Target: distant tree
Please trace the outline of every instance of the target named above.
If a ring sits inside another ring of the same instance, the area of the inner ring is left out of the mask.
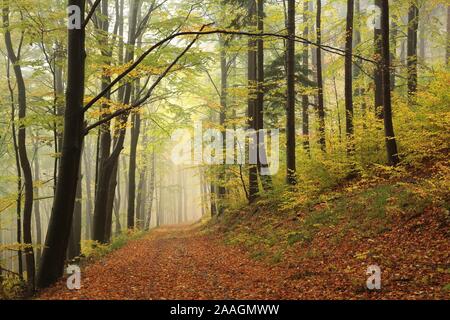
[[[410,0],[410,5],[408,14],[407,55],[408,84],[408,95],[410,100],[416,95],[417,87],[417,53],[418,37],[419,15],[419,9],[417,5],[416,0]]]
[[[346,123],[347,152],[348,154],[352,153],[354,148],[353,143],[353,137],[354,131],[353,118],[354,114],[353,105],[353,73],[352,69],[353,65],[353,36],[354,4],[354,0],[348,0],[347,3],[346,35],[345,54],[345,89]]]
[[[393,124],[392,115],[391,89],[390,82],[390,39],[389,35],[390,31],[389,18],[389,4],[388,0],[382,0],[381,14],[382,44],[382,69],[383,91],[383,100],[384,122],[385,135],[387,155],[389,165],[394,166],[399,163],[399,158]]]
[[[310,155],[310,148],[309,125],[309,94],[302,94],[302,124],[303,142],[303,146],[306,152]],[[309,0],[304,0],[303,5],[303,22],[304,26],[302,35],[304,39],[309,39],[309,4],[310,6]],[[309,70],[309,45],[306,43],[303,44],[302,61],[302,66],[304,70]]]
[[[383,112],[382,108],[383,104],[383,99],[382,76],[382,68],[381,64],[382,58],[382,36],[381,27],[379,23],[375,22],[374,31],[374,48],[375,60],[379,63],[375,66],[374,77],[374,88],[375,92],[374,96],[375,100],[375,112],[378,118],[381,119],[383,118]],[[375,0],[375,6],[381,10],[382,2],[383,0]],[[378,17],[375,18],[378,19]]]
[[[322,151],[326,152],[325,127],[325,117],[324,94],[323,74],[322,65],[322,48],[321,50],[322,36],[321,24],[322,16],[322,5],[321,0],[317,0],[316,31],[317,35],[316,36],[317,49],[316,50],[317,76],[318,98],[318,105],[317,107],[319,119],[319,143],[321,147]]]

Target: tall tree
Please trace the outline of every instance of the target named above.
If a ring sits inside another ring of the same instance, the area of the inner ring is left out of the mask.
[[[224,36],[220,36],[219,43],[220,41],[220,66],[221,78],[220,101],[219,123],[222,131],[222,142],[223,148],[225,151],[226,143],[226,135],[224,126],[225,126],[227,108],[228,88],[228,73],[227,46],[227,40]],[[218,211],[219,214],[223,214],[224,210],[224,203],[223,203],[226,193],[226,189],[224,185],[225,181],[225,169],[221,168],[219,176],[218,195],[220,201]]]
[[[295,103],[296,99],[295,86],[295,0],[288,0],[287,17],[287,26],[288,36],[286,48],[287,88],[286,96],[287,94],[286,116],[287,122],[286,127],[287,143],[286,147],[287,169],[287,183],[291,185],[296,185],[296,143],[295,134],[296,136],[295,127]]]
[[[375,100],[375,112],[378,118],[381,119],[383,118],[383,112],[382,108],[383,104],[382,74],[382,63],[381,65],[382,57],[382,40],[380,16],[375,16],[374,33],[374,51],[375,59],[378,63],[375,65],[374,76],[374,88],[375,92],[374,96]],[[375,4],[377,8],[379,8],[381,13],[382,0],[375,0]],[[375,13],[378,14],[378,12]]]
[[[346,34],[345,55],[345,98],[346,120],[347,151],[348,155],[354,150],[353,143],[353,136],[354,132],[353,119],[354,114],[353,103],[353,74],[352,70],[353,66],[353,33],[354,11],[354,0],[347,0]]]
[[[408,95],[410,100],[415,96],[417,89],[417,53],[418,37],[419,15],[419,9],[416,0],[410,0],[410,5],[408,15],[408,19],[407,58],[408,82]]]
[[[38,200],[35,202],[34,206],[35,226],[36,232],[35,236],[36,240],[36,265],[38,265],[41,257],[41,247],[42,239],[41,216],[39,194],[39,187],[34,187],[34,198]],[[34,181],[40,181],[40,173],[39,148],[39,134],[37,131],[36,134],[34,144]]]
[[[446,64],[448,65],[450,61],[450,5],[448,5],[447,8],[447,38],[446,55]]]
[[[261,173],[261,169],[266,170],[268,166],[267,159],[267,153],[265,137],[262,133],[264,126],[264,114],[265,84],[265,66],[264,62],[265,58],[264,47],[264,41],[263,37],[257,37],[257,89],[256,112],[255,116],[256,118],[256,129],[259,134],[257,135],[258,143],[258,171]],[[264,9],[264,0],[258,0],[257,5],[257,27],[258,33],[264,33],[264,20],[265,16]],[[272,182],[269,175],[262,174],[260,176],[263,189],[268,191],[271,187]]]
[[[137,216],[138,212],[135,209],[136,205],[136,171],[137,163],[136,165],[137,157],[137,149],[140,132],[141,122],[141,116],[139,111],[132,114],[131,126],[130,153],[129,161],[128,178],[128,182],[129,186],[128,191],[128,200],[127,215],[129,220],[131,216],[135,216],[135,210]],[[133,227],[130,224],[129,227]]]
[[[59,166],[57,186],[53,202],[52,212],[49,224],[44,248],[39,269],[37,285],[41,288],[46,287],[55,282],[63,273],[64,264],[73,216],[83,140],[84,118],[83,106],[84,88],[85,42],[84,14],[81,14],[80,20],[83,27],[79,29],[68,29],[68,53],[66,103],[64,119],[64,132],[61,158]],[[81,13],[84,13],[85,0],[69,0],[68,4],[79,8]],[[71,11],[70,15],[75,14]]]
[[[11,34],[9,30],[10,25],[9,18],[9,1],[5,1],[3,9],[3,27],[5,28],[4,37],[8,58],[13,67],[17,86],[18,101],[18,108],[19,124],[17,141],[20,164],[23,174],[23,181],[25,190],[25,194],[23,214],[23,241],[26,246],[24,252],[26,261],[27,279],[27,286],[29,294],[34,291],[35,283],[35,262],[32,244],[32,236],[31,227],[33,200],[33,186],[31,165],[28,158],[26,146],[26,130],[25,121],[27,110],[27,96],[25,83],[20,62],[20,47],[17,55],[13,47]]]
[[[390,31],[389,18],[389,4],[388,0],[383,0],[381,10],[382,47],[382,69],[383,91],[383,101],[384,123],[387,156],[389,165],[396,166],[399,162],[399,158],[393,124],[392,115],[391,89],[390,82],[390,39],[389,35]]]
[[[316,27],[316,38],[317,47],[316,51],[317,75],[318,99],[318,107],[317,105],[319,120],[319,141],[322,151],[326,152],[325,129],[325,117],[324,94],[323,76],[322,63],[322,48],[321,50],[322,36],[321,24],[322,16],[322,5],[321,0],[317,0],[317,4]]]
[[[256,88],[257,72],[257,66],[256,43],[255,39],[253,37],[249,37],[248,42],[248,60],[247,64],[248,84],[248,106],[247,115],[250,129],[256,129],[256,100],[254,96],[255,86]],[[257,166],[251,164],[249,167],[249,202],[254,202],[259,191]],[[249,25],[252,32],[256,27],[256,0],[250,0],[248,3],[248,11]]]
[[[16,240],[18,244],[22,244],[22,216],[21,212],[22,206],[22,173],[20,165],[20,158],[18,149],[17,134],[15,119],[16,110],[15,106],[14,91],[11,81],[10,72],[10,63],[8,59],[6,68],[7,82],[10,96],[11,108],[11,132],[13,143],[14,154],[16,171],[17,171],[17,183],[16,212]],[[21,280],[23,279],[23,256],[20,246],[17,252],[18,264],[18,273]]]
[[[111,152],[112,139],[110,130],[111,122],[109,121],[99,127],[99,134],[97,158],[96,165],[97,165],[95,191],[93,223],[92,231],[92,239],[103,242],[105,230],[101,226],[106,223],[106,213],[103,215],[107,201],[109,186],[109,180],[113,171],[109,159]],[[104,97],[105,101],[101,106],[101,118],[106,117],[109,106],[107,102],[111,97],[111,91],[106,89],[112,78],[108,75],[108,68],[111,63],[111,58],[112,52],[110,46],[108,34],[109,30],[109,5],[108,0],[103,0],[101,8],[101,17],[100,22],[96,24],[99,45],[101,49],[101,54],[104,61],[104,66],[101,79],[101,90],[107,90]],[[123,23],[122,6],[117,13],[117,18],[119,23]],[[120,90],[119,95],[124,91]]]
[[[310,148],[309,125],[309,98],[308,94],[302,94],[302,122],[303,142],[303,146],[306,152],[310,155]],[[304,26],[302,35],[304,39],[309,39],[309,4],[310,6],[309,0],[304,0],[303,7],[303,22]],[[308,73],[309,67],[309,46],[307,43],[303,43],[302,62],[303,70]]]

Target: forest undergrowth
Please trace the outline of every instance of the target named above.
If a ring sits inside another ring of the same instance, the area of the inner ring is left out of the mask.
[[[274,190],[249,207],[238,210],[232,210],[212,221],[206,232],[221,233],[225,243],[245,249],[252,259],[294,270],[291,280],[298,281],[302,290],[311,290],[309,297],[355,297],[401,299],[408,298],[450,298],[450,248],[449,179],[450,169],[448,159],[437,162],[424,163],[419,171],[400,167],[388,171],[381,171],[369,178],[358,178],[325,190],[307,193],[297,189]],[[366,271],[369,265],[378,265],[382,272],[382,289],[378,292],[368,292],[366,285]],[[316,292],[323,290],[322,295]]]

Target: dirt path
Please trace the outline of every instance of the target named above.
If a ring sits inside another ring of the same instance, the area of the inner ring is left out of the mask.
[[[365,288],[367,261],[354,258],[355,252],[364,252],[372,243],[360,243],[356,249],[346,242],[340,250],[326,247],[320,249],[325,255],[303,259],[300,251],[283,263],[273,265],[250,258],[249,253],[234,247],[225,245],[219,234],[205,235],[198,226],[177,226],[153,230],[143,238],[131,241],[126,245],[103,258],[90,264],[82,270],[82,289],[72,291],[67,289],[65,279],[40,294],[39,299],[143,299],[147,300],[176,299],[182,300],[223,299],[396,299],[433,299],[450,297],[441,288],[449,279],[446,273],[440,272],[436,267],[448,261],[447,240],[442,240],[441,232],[434,235],[434,240],[421,236],[419,230],[415,232],[416,237],[402,229],[398,233],[404,236],[397,240],[396,248],[391,247],[383,249],[383,289],[379,291],[369,291]],[[393,243],[395,239],[380,239],[380,245]],[[419,256],[428,258],[425,262],[410,259]],[[425,275],[428,282],[423,282]]]
[[[289,270],[265,265],[251,259],[243,252],[237,249],[223,245],[213,237],[201,234],[197,227],[167,227],[155,230],[142,239],[132,241],[125,246],[82,270],[82,289],[73,291],[68,290],[64,280],[41,294],[40,299],[282,299],[298,297],[299,290],[289,283]]]

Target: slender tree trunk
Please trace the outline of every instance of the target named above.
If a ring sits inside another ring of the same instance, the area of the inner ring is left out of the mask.
[[[84,164],[85,188],[86,192],[85,211],[86,220],[85,233],[85,239],[90,239],[92,232],[92,205],[91,182],[92,184],[91,175],[91,169],[90,164],[88,160],[88,151],[89,149],[86,143],[83,155]]]
[[[155,168],[155,152],[154,150],[152,151],[151,162],[150,178],[149,183],[149,204],[147,212],[146,219],[145,230],[149,230],[151,222],[151,218],[154,199],[155,197]]]
[[[114,165],[111,173],[108,190],[107,195],[106,212],[104,234],[104,241],[109,242],[111,238],[112,228],[112,221],[114,202],[116,192],[118,172],[118,160]]]
[[[256,106],[255,91],[257,76],[257,66],[256,43],[255,38],[249,37],[248,42],[248,63],[247,67],[248,79],[248,88],[249,92],[248,97],[248,108],[247,112],[249,128],[256,129]],[[254,202],[259,191],[257,165],[253,164],[249,164],[249,202]],[[250,20],[249,25],[253,32],[256,27],[256,0],[250,0],[248,3],[248,16]],[[211,193],[214,193],[214,189],[211,184]]]
[[[383,95],[384,124],[385,132],[387,155],[389,165],[395,166],[399,163],[399,159],[392,118],[392,110],[390,80],[390,49],[389,26],[389,5],[388,0],[382,0],[382,7],[381,25],[382,29],[382,63]]]
[[[420,24],[419,22],[419,53],[420,63],[425,64],[426,64],[426,54],[427,38],[426,33],[427,31],[425,25],[425,20],[422,21],[419,15]]]
[[[447,38],[446,55],[446,65],[448,65],[450,61],[450,5],[448,5],[447,8]]]
[[[18,149],[16,125],[15,122],[15,108],[14,91],[11,83],[10,70],[10,62],[8,59],[7,68],[7,77],[8,87],[10,95],[11,107],[11,133],[13,141],[14,154],[15,158],[15,162],[17,173],[17,187],[16,210],[16,240],[19,245],[23,244],[22,243],[22,217],[21,213],[22,205],[22,173],[20,165],[20,158]],[[19,248],[17,252],[18,264],[18,273],[21,280],[23,279],[23,257],[21,248]]]
[[[382,39],[381,28],[378,17],[375,19],[378,19],[375,24],[374,33],[374,49],[375,59],[377,63],[375,67],[374,75],[375,95],[374,94],[375,102],[375,112],[378,118],[381,119],[383,118],[383,96],[382,73]],[[375,0],[375,5],[381,9],[382,3],[383,0]]]
[[[210,192],[211,212],[211,216],[213,217],[217,215],[216,197],[216,188],[214,184],[212,182],[210,185]],[[161,202],[161,197],[160,200]]]
[[[186,170],[188,169],[184,168],[186,169],[182,171],[182,177],[183,195],[183,218],[184,222],[188,222],[188,190],[186,182]]]
[[[42,288],[50,285],[63,275],[64,262],[70,233],[75,202],[83,139],[84,120],[83,105],[84,89],[85,35],[84,28],[68,30],[68,67],[65,116],[64,117],[64,134],[61,159],[58,174],[58,179],[49,226],[40,265],[38,277],[38,287]],[[68,4],[78,6],[84,12],[85,0],[69,0]],[[85,23],[83,14],[80,22]]]
[[[394,66],[396,59],[397,55],[396,54],[397,46],[398,26],[396,21],[397,17],[393,16],[391,24],[391,66],[393,66],[391,70],[392,70],[391,75],[391,91],[395,91],[396,81],[396,75],[397,71],[395,67]]]
[[[147,174],[145,165],[144,165],[139,174],[138,191],[136,199],[136,226],[141,230],[143,230],[145,226],[144,213],[146,209],[145,202],[146,204],[146,197],[147,189],[146,191],[147,181]]]
[[[321,0],[317,0],[317,6],[316,27],[317,39],[316,41],[319,47],[316,49],[317,59],[317,74],[318,96],[318,105],[319,127],[319,141],[322,151],[324,152],[326,151],[325,128],[325,117],[324,94],[323,78],[322,61],[322,51],[320,47],[322,40],[321,24],[322,8]]]
[[[71,260],[81,255],[81,237],[82,203],[82,177],[80,173],[77,184],[76,199],[73,215],[73,219],[71,231],[67,253],[68,260]]]
[[[41,256],[41,249],[40,247],[42,242],[41,219],[40,207],[39,192],[39,187],[34,187],[34,195],[35,199],[39,199],[35,202],[34,207],[35,224],[36,232],[36,265],[39,265],[40,260]],[[34,181],[40,181],[40,167],[39,163],[38,142],[38,133],[36,133],[35,150],[34,155],[35,153],[34,166]]]
[[[408,81],[408,96],[411,102],[417,91],[417,52],[418,36],[419,14],[419,10],[415,1],[417,0],[411,0],[408,15],[408,29],[407,52],[407,59]]]
[[[107,242],[106,236],[110,231],[109,225],[112,218],[113,205],[117,178],[116,175],[119,156],[123,148],[126,134],[126,124],[128,120],[128,112],[116,119],[114,136],[116,137],[113,150],[105,161],[104,168],[99,174],[99,179],[103,179],[103,183],[99,182],[94,213],[94,240],[104,243]],[[134,56],[134,49],[136,38],[137,17],[140,5],[142,4],[140,0],[133,0],[131,6],[129,18],[128,45],[126,52],[125,62],[129,62],[133,60]],[[133,87],[131,83],[127,82],[124,87],[122,104],[127,105],[130,103]],[[128,226],[132,221],[134,227],[134,213],[131,221],[128,216]],[[98,194],[101,188],[102,193]]]
[[[64,56],[63,47],[60,41],[56,41],[55,46],[54,77],[54,112],[55,116],[59,119],[63,119],[64,115],[64,89],[63,70],[65,61],[64,60]],[[55,155],[53,172],[53,176],[54,180],[53,183],[54,193],[56,189],[57,177],[58,163],[60,159],[60,148],[61,150],[63,136],[61,128],[58,127],[57,121],[54,125],[54,147]]]
[[[265,88],[265,78],[264,61],[265,57],[264,50],[264,40],[262,37],[258,37],[257,42],[257,89],[256,112],[255,116],[258,144],[257,155],[258,153],[257,161],[258,159],[257,167],[260,174],[261,183],[264,190],[270,190],[272,187],[272,181],[270,175],[261,174],[262,170],[267,170],[269,165],[268,164],[265,137],[262,131],[264,128],[264,110]],[[257,5],[257,27],[259,33],[264,33],[264,19],[265,15],[264,10],[264,0],[258,0]]]
[[[355,0],[355,11],[356,19],[354,25],[354,50],[359,51],[359,46],[362,42],[361,31],[361,0]],[[364,87],[358,84],[355,89],[355,95],[361,99],[360,106],[363,117],[365,117],[366,109],[366,105],[363,98],[365,90]],[[361,73],[361,67],[363,63],[362,59],[357,58],[353,66],[353,80],[359,80]]]
[[[27,246],[24,250],[26,261],[28,294],[30,294],[34,291],[35,285],[35,267],[34,254],[32,244],[32,236],[31,227],[33,200],[33,189],[32,172],[26,149],[26,128],[23,122],[26,117],[27,106],[26,89],[19,58],[14,51],[11,36],[9,29],[9,8],[7,5],[3,7],[3,24],[5,28],[4,36],[5,40],[5,44],[9,60],[13,66],[18,92],[19,121],[21,121],[19,124],[17,141],[20,164],[23,174],[25,194],[23,217],[23,241]]]
[[[347,0],[347,11],[346,34],[346,43],[345,48],[346,52],[345,57],[345,98],[346,120],[346,128],[347,150],[347,154],[350,155],[354,150],[353,136],[354,132],[353,119],[354,114],[353,103],[353,70],[352,72],[353,64],[353,31],[354,9],[354,0]]]
[[[108,122],[99,127],[100,138],[99,139],[97,166],[97,174],[94,205],[93,239],[100,242],[104,242],[104,236],[105,232],[101,225],[106,223],[106,218],[103,214],[106,206],[112,167],[108,160],[110,153],[112,141],[110,127],[112,123]],[[101,15],[106,18],[101,20],[98,31],[100,36],[99,43],[102,48],[101,55],[105,60],[106,64],[101,80],[101,91],[105,90],[112,79],[106,72],[110,63],[111,51],[108,47],[109,43],[108,35],[109,23],[109,11],[108,0],[102,0]],[[105,117],[109,107],[107,103],[103,103],[101,107],[102,113],[101,117]],[[105,99],[108,100],[111,98],[110,92],[106,92]]]
[[[221,45],[220,55],[221,75],[221,82],[220,103],[221,107],[219,117],[219,122],[222,130],[223,150],[227,149],[226,148],[226,133],[224,128],[226,119],[228,87],[228,71],[226,46],[227,46],[226,40],[221,37],[220,41]],[[226,177],[225,167],[220,169],[218,189],[218,196],[219,200],[218,213],[219,215],[223,214],[224,210],[224,202],[226,193],[226,189],[224,185]]]
[[[287,172],[287,183],[291,185],[296,185],[296,143],[295,134],[296,136],[295,127],[295,103],[296,99],[295,84],[295,0],[288,0],[287,7],[287,27],[289,39],[287,40],[286,51],[287,81],[287,105],[286,107],[287,113],[286,117],[287,121],[286,128],[287,142],[286,146]]]
[[[128,206],[127,210],[128,224],[128,228],[134,228],[135,224],[135,220],[136,180],[136,166],[137,148],[140,132],[141,121],[139,112],[132,115],[132,121],[130,151],[129,163],[128,178],[128,182],[129,186],[128,191]],[[138,215],[139,211],[136,211],[136,215]]]
[[[303,145],[304,149],[310,157],[310,148],[309,125],[309,98],[308,94],[302,94],[302,123],[303,141]],[[309,36],[309,16],[309,0],[304,0],[303,13],[303,22],[304,26],[303,33],[303,38],[308,40]],[[303,43],[302,62],[303,68],[306,73],[307,78],[308,77],[309,71],[309,46],[306,42],[304,45]]]

